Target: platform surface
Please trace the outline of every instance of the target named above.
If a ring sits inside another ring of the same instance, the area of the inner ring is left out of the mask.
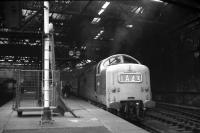
[[[6,104],[0,108],[0,133],[57,133],[110,133],[148,133],[148,132],[122,119],[108,112],[93,105],[88,102],[81,100],[77,98],[73,97],[65,100],[65,104],[70,108],[71,108],[76,115],[80,117],[81,118],[74,118],[72,114],[68,112],[66,112],[64,116],[52,116],[53,122],[52,124],[46,124],[42,125],[40,124],[41,116],[41,112],[23,112],[23,116],[18,118],[17,113],[18,112],[12,111],[12,102],[10,102]]]

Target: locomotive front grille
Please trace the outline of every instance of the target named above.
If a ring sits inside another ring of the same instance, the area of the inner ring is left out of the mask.
[[[142,111],[143,109],[143,102],[140,100],[122,100],[121,102],[120,100],[121,108],[121,112],[128,114],[136,114],[137,109],[138,110]]]

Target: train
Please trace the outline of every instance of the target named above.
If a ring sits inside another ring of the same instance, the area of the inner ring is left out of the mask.
[[[152,99],[150,80],[150,72],[148,67],[142,64],[135,58],[126,54],[116,54],[102,60],[98,63],[94,65],[91,65],[82,69],[82,72],[79,73],[77,77],[78,86],[77,95],[84,98],[95,102],[105,106],[108,110],[112,112],[116,112],[122,114],[126,114],[126,116],[130,116],[135,118],[142,118],[146,109],[155,107],[155,103]]]

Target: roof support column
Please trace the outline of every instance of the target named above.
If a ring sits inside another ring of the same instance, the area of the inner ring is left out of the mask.
[[[49,81],[49,74],[50,70],[49,63],[49,49],[50,51],[49,46],[50,42],[48,41],[50,41],[49,30],[49,3],[48,1],[44,1],[44,63],[43,61],[44,65],[44,86],[43,90],[44,94],[44,105],[42,119],[42,123],[45,122],[45,123],[51,121],[52,118],[51,117],[50,103],[50,99],[49,94],[50,94]]]

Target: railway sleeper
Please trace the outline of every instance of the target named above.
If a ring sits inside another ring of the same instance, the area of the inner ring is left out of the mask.
[[[192,130],[193,132],[194,133],[199,133],[200,132],[200,128],[196,128]]]

